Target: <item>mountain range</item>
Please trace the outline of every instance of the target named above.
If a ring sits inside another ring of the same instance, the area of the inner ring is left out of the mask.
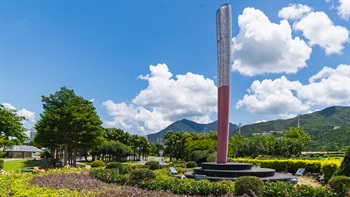
[[[307,148],[309,150],[338,150],[343,149],[348,146],[350,146],[350,106],[345,107],[339,106],[332,106],[319,111],[307,114],[303,114],[293,118],[280,120],[276,120],[245,125],[240,128],[240,133],[245,136],[250,136],[260,134],[272,133],[276,131],[283,131],[288,129],[291,127],[297,127],[299,121],[299,125],[303,128],[305,132],[309,134],[311,139]],[[189,120],[183,119],[184,120],[176,121],[164,129],[156,133],[148,135],[148,139],[150,142],[163,144],[165,135],[167,131],[180,132],[185,132],[206,133],[210,131],[217,131],[217,121],[207,124],[200,124]],[[238,132],[238,125],[232,124],[230,122],[230,136]]]
[[[164,138],[165,134],[169,131],[178,132],[202,133],[207,133],[210,131],[217,131],[218,124],[217,121],[211,122],[213,123],[203,124],[197,123],[193,121],[185,119],[182,119],[171,124],[167,127],[159,132],[147,135],[148,141],[149,141],[156,144],[161,143],[159,144],[164,144]],[[232,133],[238,128],[238,125],[230,123],[229,132]]]

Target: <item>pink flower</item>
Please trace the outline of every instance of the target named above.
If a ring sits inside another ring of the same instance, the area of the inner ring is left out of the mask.
[[[143,181],[140,183],[143,185],[146,183]]]
[[[330,185],[328,185],[327,188],[330,189],[331,189]]]

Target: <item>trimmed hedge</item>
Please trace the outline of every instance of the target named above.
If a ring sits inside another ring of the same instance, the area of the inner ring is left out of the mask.
[[[278,172],[285,171],[287,165],[288,167],[288,172],[290,172],[295,173],[298,169],[299,168],[305,168],[307,172],[317,173],[321,173],[321,168],[324,163],[333,164],[340,166],[340,161],[330,161],[310,160],[300,160],[292,159],[266,160],[252,159],[240,158],[236,158],[235,160],[236,162],[245,163],[250,163],[254,165],[259,165],[265,168],[270,168],[274,169]]]

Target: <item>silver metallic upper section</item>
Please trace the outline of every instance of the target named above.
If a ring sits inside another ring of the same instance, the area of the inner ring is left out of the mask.
[[[217,10],[216,15],[217,44],[218,52],[218,87],[223,86],[230,86],[231,73],[232,53],[232,15],[231,6],[228,4],[224,4]]]

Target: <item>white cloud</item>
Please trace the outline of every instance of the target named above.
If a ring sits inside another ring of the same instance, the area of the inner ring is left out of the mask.
[[[104,121],[109,126],[118,127],[130,132],[141,134],[147,134],[161,130],[173,122],[184,118],[199,122],[206,123],[212,121],[210,117],[212,113],[216,112],[217,98],[217,88],[211,79],[205,78],[201,75],[194,74],[189,72],[184,75],[177,75],[174,79],[166,64],[159,64],[156,66],[150,66],[151,74],[137,77],[148,81],[148,87],[140,92],[132,101],[132,103],[128,104],[124,102],[120,103],[115,103],[109,100],[103,103],[103,106],[106,107],[108,113],[113,117],[113,121]]]
[[[267,79],[262,81],[262,82],[255,80],[248,91],[249,95],[245,95],[243,99],[237,102],[236,107],[239,108],[245,106],[249,112],[260,115],[278,115],[281,117],[288,117],[296,112],[300,112],[308,110],[309,106],[305,104],[298,98],[293,93],[302,87],[302,84],[297,81],[290,82],[286,77],[282,76],[281,78],[273,80],[274,81]]]
[[[15,110],[17,110],[17,113],[15,113],[19,116],[23,116],[26,118],[22,122],[25,128],[29,128],[33,127],[36,121],[35,120],[35,112],[30,111],[24,108],[18,111],[15,106],[9,103],[3,103],[3,106],[8,109]]]
[[[257,121],[253,122],[255,123],[260,123],[267,122],[267,120],[259,120]]]
[[[278,15],[280,18],[289,19],[299,19],[303,17],[303,16],[311,11],[311,8],[308,6],[300,4],[292,4],[287,7],[282,8],[279,12]]]
[[[276,115],[282,118],[288,118],[293,117],[301,112],[310,113],[310,106],[315,105],[321,106],[342,105],[346,105],[350,106],[350,65],[341,64],[335,69],[327,67],[324,67],[320,72],[309,78],[309,84],[303,85],[298,81],[289,81],[286,77],[282,76],[283,77],[273,80],[268,79],[261,81],[254,81],[250,88],[248,89],[248,93],[240,100],[236,104],[236,108],[246,107],[249,112],[260,115]]]
[[[341,4],[337,7],[338,13],[338,15],[344,20],[348,20],[350,16],[350,0],[339,0],[339,4]]]
[[[325,105],[339,105],[350,104],[350,65],[339,65],[336,69],[325,67],[319,72],[313,76],[309,80],[310,84],[304,86],[298,91],[298,95],[303,98],[308,99],[312,104]]]
[[[12,110],[16,110],[16,107],[9,103],[3,103],[3,106],[8,109]]]
[[[334,26],[333,22],[329,18],[324,12],[311,12],[299,21],[292,26],[297,30],[302,31],[304,36],[308,39],[311,46],[315,45],[319,45],[321,48],[325,49],[327,55],[335,53],[337,54],[341,54],[344,47],[343,45],[348,42],[349,32],[345,27],[339,26]]]
[[[238,19],[240,30],[239,34],[233,38],[233,60],[234,58],[233,70],[237,70],[242,74],[251,76],[259,74],[270,73],[295,73],[300,69],[306,66],[306,61],[310,58],[311,48],[302,40],[298,37],[292,39],[291,27],[287,20],[282,20],[279,24],[271,23],[267,16],[259,10],[252,8],[246,8]]]
[[[22,109],[17,112],[17,115],[22,116],[23,116],[29,121],[33,123],[35,123],[35,112],[30,111],[25,109],[25,108]]]

